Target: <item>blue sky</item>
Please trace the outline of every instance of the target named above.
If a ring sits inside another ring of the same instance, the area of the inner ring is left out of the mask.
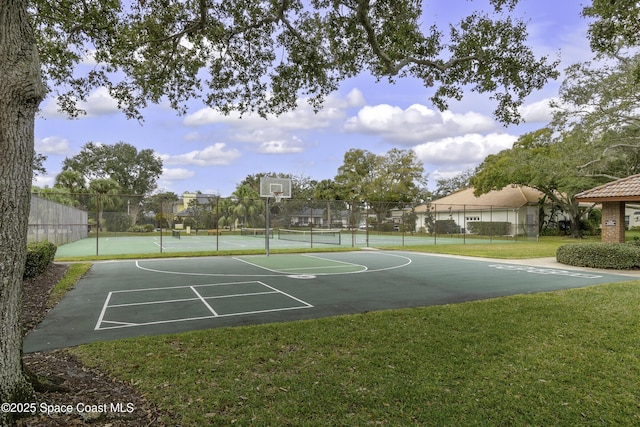
[[[450,177],[479,164],[488,155],[510,147],[519,135],[543,127],[549,120],[548,102],[557,95],[562,77],[529,97],[522,109],[525,124],[505,127],[494,120],[491,113],[495,107],[487,95],[468,93],[461,102],[451,102],[448,111],[440,112],[427,100],[432,92],[416,80],[402,80],[393,85],[363,75],[344,81],[339,90],[328,98],[324,109],[317,114],[304,102],[295,110],[278,117],[261,118],[249,115],[242,118],[221,115],[198,102],[192,102],[186,116],[179,116],[165,105],[151,105],[143,111],[146,120],[142,123],[126,119],[106,92],[100,89],[92,93],[84,107],[88,115],[71,121],[58,113],[54,99],[48,98],[42,103],[40,116],[36,121],[36,151],[47,156],[45,176],[36,177],[35,186],[52,186],[65,158],[77,154],[85,143],[90,141],[108,144],[124,141],[141,149],[151,148],[163,159],[164,171],[158,182],[159,190],[181,194],[185,191],[198,191],[229,196],[246,175],[262,172],[281,172],[318,179],[334,178],[347,150],[360,147],[380,155],[393,148],[414,149],[429,175],[429,185],[433,190],[437,179]],[[579,15],[583,6],[573,1],[521,0],[514,14],[528,22],[529,42],[537,55],[549,55],[552,60],[559,56],[561,70],[574,63],[591,59],[586,35],[587,21]],[[434,22],[444,24],[457,22],[457,18],[487,6],[485,1],[449,0],[425,1],[423,21],[427,26]]]

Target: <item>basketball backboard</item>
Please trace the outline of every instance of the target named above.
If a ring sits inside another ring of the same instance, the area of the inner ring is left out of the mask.
[[[260,178],[260,196],[263,197],[273,198],[277,196],[280,200],[280,198],[291,198],[291,178],[265,177]]]

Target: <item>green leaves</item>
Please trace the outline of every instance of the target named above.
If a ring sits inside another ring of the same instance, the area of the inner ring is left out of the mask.
[[[422,180],[424,171],[422,163],[416,158],[414,150],[406,150],[392,149],[384,155],[377,155],[366,150],[358,149],[352,149],[345,153],[343,165],[338,169],[338,173],[335,178],[335,190],[343,200],[398,202],[408,202],[414,199],[420,190],[418,185]]]
[[[84,145],[80,153],[64,160],[62,174],[69,171],[74,171],[80,174],[90,181],[98,179],[111,179],[118,183],[120,190],[125,194],[147,194],[156,188],[156,181],[162,172],[162,161],[151,149],[144,149],[139,151],[132,145],[122,142],[111,145],[103,145],[90,142]],[[65,182],[72,181],[69,185],[76,185],[79,181],[78,177],[67,176],[61,180]]]
[[[446,108],[448,98],[460,99],[465,87],[488,94],[498,102],[496,117],[507,124],[520,121],[517,108],[526,96],[557,75],[555,62],[535,57],[527,46],[525,25],[509,17],[517,0],[491,0],[495,15],[476,13],[450,29],[447,40],[444,27],[425,25],[421,0],[317,0],[309,2],[277,0],[243,0],[211,3],[204,0],[140,0],[124,3],[117,0],[91,2],[32,0],[32,9],[45,77],[58,98],[60,107],[70,115],[81,114],[76,104],[98,87],[106,87],[128,117],[142,119],[141,110],[150,102],[157,103],[166,100],[178,113],[185,113],[187,100],[200,98],[209,106],[225,113],[255,111],[262,115],[277,114],[294,108],[299,98],[306,97],[314,108],[319,109],[327,95],[338,88],[340,81],[366,71],[379,78],[414,77],[437,89],[432,101],[441,109]],[[90,70],[81,65],[88,62],[94,63]]]
[[[593,0],[592,5],[588,6],[583,9],[583,16],[587,18],[596,18],[591,23],[589,27],[589,35],[591,47],[594,52],[601,53],[607,55],[616,55],[621,49],[628,48],[632,48],[640,45],[640,4],[634,0]]]

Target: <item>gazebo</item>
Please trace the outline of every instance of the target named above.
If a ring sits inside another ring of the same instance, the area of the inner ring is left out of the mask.
[[[578,202],[593,202],[602,204],[602,242],[621,243],[625,241],[625,202],[640,202],[640,174],[638,174],[607,183],[589,190],[579,193],[575,197]]]

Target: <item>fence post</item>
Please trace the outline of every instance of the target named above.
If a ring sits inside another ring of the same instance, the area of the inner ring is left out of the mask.
[[[95,194],[96,200],[96,256],[99,256],[99,231],[101,224],[99,213],[100,211],[99,203],[100,205],[100,198],[98,193]]]

